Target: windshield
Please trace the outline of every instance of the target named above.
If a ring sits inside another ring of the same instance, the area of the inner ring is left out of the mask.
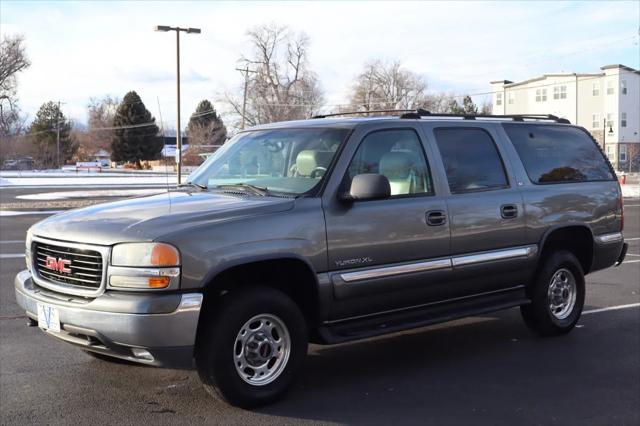
[[[320,128],[307,129],[280,129],[251,131],[238,134],[217,151],[189,177],[189,181],[210,188],[220,187],[226,185],[250,185],[262,188],[272,192],[278,192],[296,195],[302,194],[312,189],[320,182],[331,162],[338,148],[348,134],[348,129]]]

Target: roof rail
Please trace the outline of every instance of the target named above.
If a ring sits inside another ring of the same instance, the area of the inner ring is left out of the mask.
[[[503,115],[481,114],[462,114],[440,113],[433,113],[420,109],[418,110],[402,114],[399,118],[408,119],[418,119],[424,117],[444,117],[461,118],[467,120],[474,120],[478,118],[508,119],[515,121],[536,120],[546,120],[564,124],[570,124],[570,121],[564,118],[561,118],[551,114],[517,114]]]
[[[403,110],[395,109],[385,109],[383,110],[357,111],[352,111],[336,113],[316,115],[311,117],[313,119],[319,119],[323,118],[339,116],[348,115],[362,115],[374,113],[408,113],[415,112],[418,110],[401,109]]]

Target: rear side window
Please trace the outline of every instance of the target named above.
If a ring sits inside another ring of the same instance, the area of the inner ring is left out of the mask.
[[[533,183],[554,183],[588,181],[613,180],[613,175],[601,152],[590,137],[584,131],[574,127],[547,125],[535,125],[503,124],[506,131],[520,157],[529,177]]]
[[[451,193],[462,193],[491,190],[508,187],[508,183],[503,164],[498,151],[492,138],[485,130],[477,128],[436,128],[434,132],[439,150],[444,164]]]

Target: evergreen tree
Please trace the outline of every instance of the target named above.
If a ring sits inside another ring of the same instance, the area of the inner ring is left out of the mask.
[[[222,119],[220,118],[211,102],[205,99],[200,102],[190,119],[186,131],[187,136],[190,145],[222,145],[226,139],[227,131]]]
[[[138,94],[134,91],[130,91],[125,96],[117,109],[112,125],[116,127],[111,145],[111,160],[118,162],[128,162],[135,163],[140,169],[142,160],[153,160],[159,158],[163,147],[163,140],[157,136],[159,130],[155,123],[155,119],[147,109]]]
[[[33,142],[36,148],[36,160],[41,166],[49,168],[50,167],[58,166],[57,130],[59,127],[60,154],[59,159],[62,165],[71,158],[77,149],[78,145],[71,135],[71,124],[61,111],[57,103],[50,101],[41,106],[36,115],[36,116],[29,129],[29,134],[33,137]]]
[[[466,114],[473,115],[477,115],[478,113],[478,108],[474,103],[470,96],[466,95],[463,99],[463,113]]]
[[[448,113],[455,114],[464,114],[464,110],[458,103],[455,99],[452,99],[447,106]]]

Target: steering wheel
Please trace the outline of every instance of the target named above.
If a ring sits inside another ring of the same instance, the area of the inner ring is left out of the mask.
[[[320,173],[319,177],[322,177],[326,171],[327,169],[324,167],[317,166],[314,170],[313,169],[309,176],[312,178],[316,178],[318,174],[319,173]]]

